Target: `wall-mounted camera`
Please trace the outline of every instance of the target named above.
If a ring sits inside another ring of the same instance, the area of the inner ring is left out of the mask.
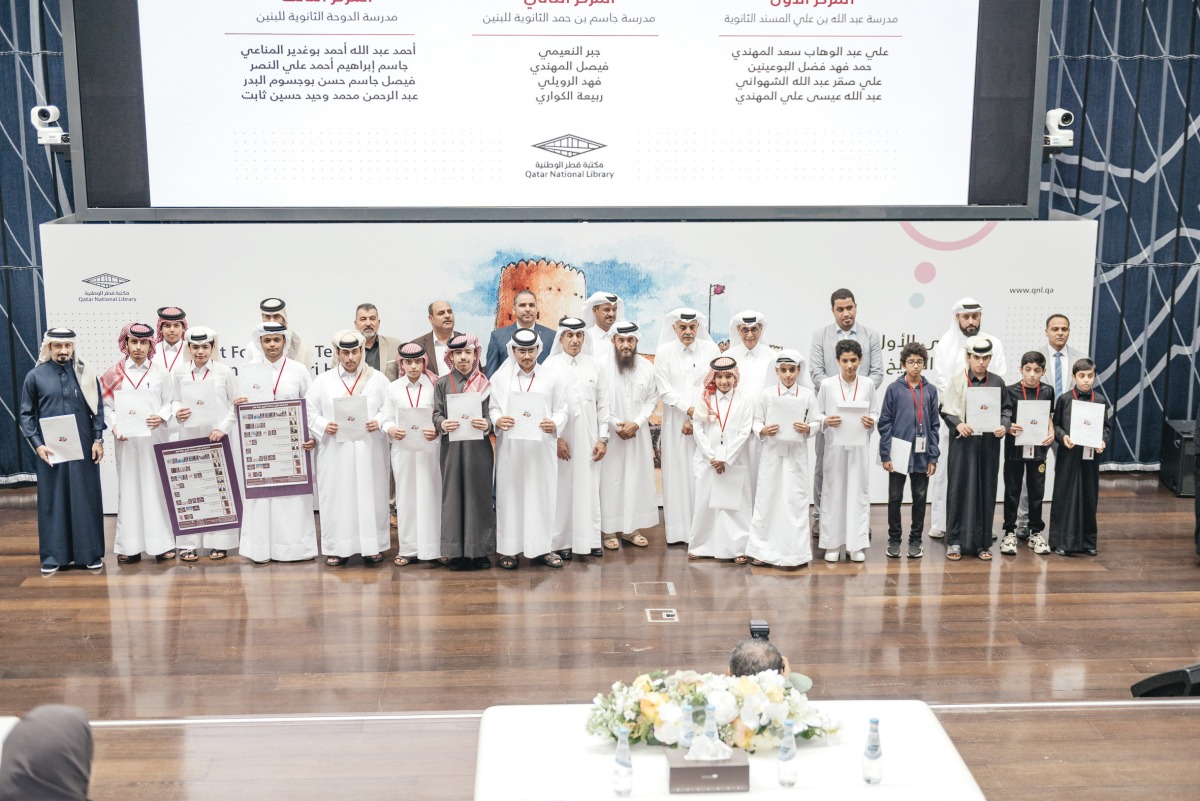
[[[1072,147],[1074,143],[1074,132],[1067,129],[1074,123],[1074,115],[1068,110],[1057,108],[1047,112],[1046,119],[1046,133],[1044,140],[1044,147],[1060,149]]]
[[[770,628],[769,624],[766,620],[756,619],[751,619],[749,626],[749,631],[751,639],[758,639],[769,640]]]
[[[56,124],[60,117],[60,110],[55,106],[35,106],[30,113],[31,121],[37,131],[39,145],[59,145],[69,143],[69,136],[61,127]]]

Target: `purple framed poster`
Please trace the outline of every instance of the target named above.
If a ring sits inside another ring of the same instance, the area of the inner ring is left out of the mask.
[[[244,403],[237,407],[238,425],[246,499],[256,499],[311,494],[313,490],[313,477],[311,467],[311,454],[303,449],[303,444],[308,438],[306,404],[302,398],[255,403]]]
[[[154,448],[160,478],[166,499],[174,535],[198,534],[237,528],[241,525],[242,503],[229,437],[225,437],[216,443],[203,438],[156,444]]]

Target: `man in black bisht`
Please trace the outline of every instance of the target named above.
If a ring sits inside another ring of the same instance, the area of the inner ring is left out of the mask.
[[[37,363],[24,379],[20,408],[20,429],[37,453],[39,547],[42,573],[48,575],[67,565],[83,566],[97,571],[103,568],[104,539],[99,464],[103,454],[102,434],[105,427],[96,372],[75,354],[75,332],[65,328],[52,328],[44,336]],[[84,458],[55,464],[55,443],[48,444],[43,437],[41,422],[48,417],[73,416]]]

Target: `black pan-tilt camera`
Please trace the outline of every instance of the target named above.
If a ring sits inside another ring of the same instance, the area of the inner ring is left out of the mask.
[[[761,639],[769,641],[770,627],[767,621],[758,619],[752,619],[749,624],[750,637],[753,639]]]

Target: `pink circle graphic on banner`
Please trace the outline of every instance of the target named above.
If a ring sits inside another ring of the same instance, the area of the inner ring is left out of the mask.
[[[977,232],[959,240],[949,241],[936,240],[918,231],[912,222],[901,222],[900,225],[907,235],[917,243],[933,250],[942,251],[954,251],[966,249],[976,244],[984,239],[994,230],[998,223],[994,221],[985,222]]]
[[[914,274],[915,278],[919,283],[927,284],[933,281],[936,276],[936,268],[931,262],[922,262],[915,267]]]

